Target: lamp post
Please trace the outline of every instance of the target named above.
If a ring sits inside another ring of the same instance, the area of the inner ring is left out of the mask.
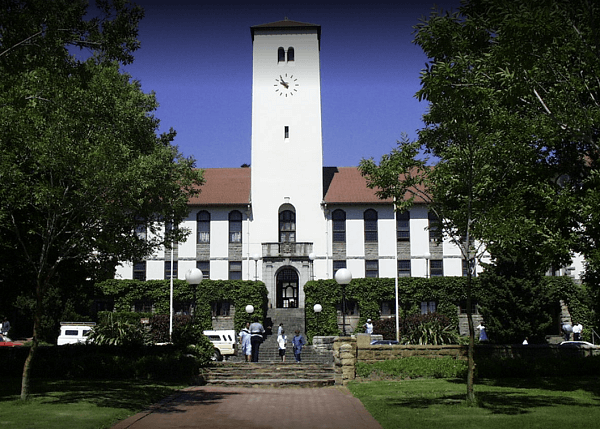
[[[185,279],[188,284],[192,286],[193,290],[192,316],[192,320],[196,319],[195,318],[196,308],[196,298],[197,286],[202,282],[203,278],[203,274],[201,270],[197,268],[194,268],[187,271],[185,275]]]
[[[343,335],[346,336],[345,313],[345,286],[350,283],[352,279],[352,275],[349,269],[344,268],[338,270],[335,275],[335,279],[337,283],[341,286],[342,290],[342,306],[343,328]]]
[[[310,252],[312,253],[309,254],[309,258],[311,262],[311,280],[314,280],[314,261],[316,257],[315,253]]]
[[[317,318],[317,328],[316,330],[318,334],[319,317],[322,310],[322,308],[321,304],[315,304],[313,308]]]
[[[431,254],[428,252],[426,252],[424,256],[426,264],[426,270],[425,277],[428,278],[430,277],[430,264]]]
[[[260,255],[256,253],[254,255],[253,253],[252,259],[254,260],[255,264],[255,275],[254,280],[257,281],[258,279],[257,268],[258,260],[260,259]]]

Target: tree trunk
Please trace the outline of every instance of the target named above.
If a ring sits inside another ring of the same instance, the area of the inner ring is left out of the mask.
[[[467,261],[467,315],[469,330],[468,360],[467,385],[467,401],[471,404],[475,404],[474,383],[474,371],[475,367],[474,358],[474,327],[471,308],[472,304],[472,289],[471,285],[472,277],[471,268],[470,266],[471,262],[468,258]]]
[[[28,398],[30,391],[30,377],[32,365],[39,343],[38,334],[40,330],[42,309],[42,288],[41,281],[38,279],[36,286],[36,307],[34,313],[33,338],[31,347],[25,362],[22,375],[21,400],[25,400]]]

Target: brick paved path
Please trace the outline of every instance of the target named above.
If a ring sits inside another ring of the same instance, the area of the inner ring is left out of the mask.
[[[195,386],[186,389],[145,411],[118,423],[113,429],[205,428],[218,429],[240,428],[249,429],[319,429],[323,428],[338,429],[381,429],[380,425],[367,411],[359,400],[353,397],[347,389],[342,387],[269,389]]]

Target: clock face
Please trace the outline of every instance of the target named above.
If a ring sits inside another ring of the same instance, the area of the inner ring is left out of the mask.
[[[298,79],[291,74],[290,75],[286,74],[279,75],[275,80],[274,88],[276,93],[283,97],[292,96],[297,93],[299,86]]]

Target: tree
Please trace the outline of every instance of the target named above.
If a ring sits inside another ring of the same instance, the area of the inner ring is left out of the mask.
[[[424,201],[439,215],[444,233],[460,245],[470,267],[470,251],[473,241],[484,244],[491,256],[507,254],[524,262],[528,276],[542,273],[552,266],[568,263],[572,249],[582,251],[592,264],[598,236],[598,150],[597,141],[599,70],[597,36],[598,7],[584,0],[573,2],[565,0],[510,2],[495,0],[464,0],[458,12],[442,14],[435,11],[415,27],[415,41],[431,60],[421,75],[422,88],[417,94],[418,99],[429,101],[429,110],[424,116],[425,128],[419,131],[419,142],[402,141],[400,148],[384,158],[377,167],[372,160],[362,160],[361,167],[371,185],[379,187],[381,197],[394,196],[399,210],[415,202],[409,198],[405,203],[405,192],[425,192],[430,199]],[[469,370],[466,398],[473,402],[472,354],[473,329],[470,321]],[[417,157],[421,149],[439,161],[429,172]]]
[[[71,262],[90,271],[123,260],[139,260],[164,243],[182,239],[187,233],[177,228],[165,229],[165,222],[178,225],[188,213],[187,202],[203,182],[202,173],[193,169],[194,160],[183,157],[171,143],[175,136],[174,130],[157,137],[158,120],[152,115],[157,106],[154,94],[144,94],[138,83],[119,71],[119,66],[133,61],[132,52],[139,47],[136,30],[144,11],[123,0],[97,0],[98,17],[86,19],[87,2],[82,0],[4,0],[0,9],[0,158],[0,222],[2,245],[13,249],[13,256],[26,271],[25,279],[34,291],[33,344],[24,366],[21,398],[27,398],[31,363],[38,346],[45,296],[51,285],[68,289],[70,285],[53,283],[61,271]]]

